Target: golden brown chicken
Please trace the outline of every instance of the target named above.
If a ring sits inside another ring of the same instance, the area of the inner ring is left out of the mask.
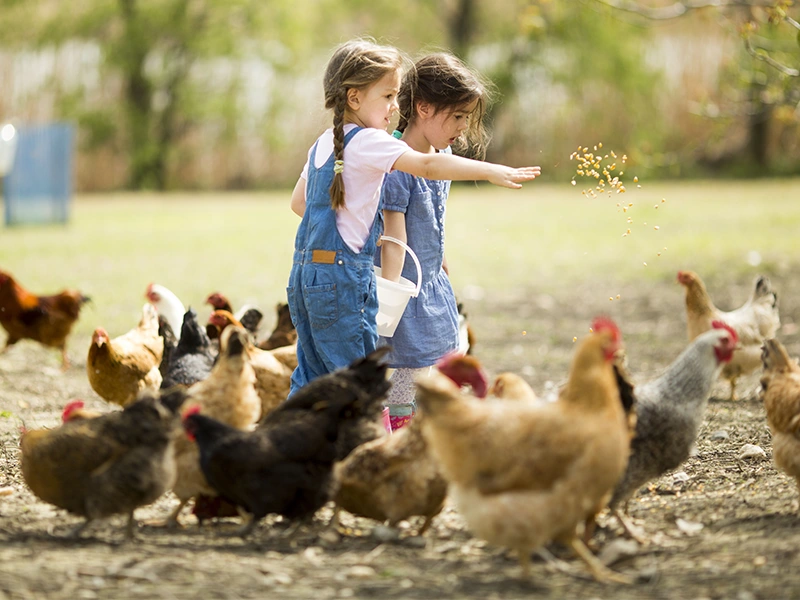
[[[765,342],[763,349],[763,360],[764,372],[761,379],[761,397],[766,411],[768,424],[772,434],[773,458],[776,465],[794,479],[800,490],[800,368],[796,360],[791,359],[782,344],[773,338]]]
[[[239,327],[227,327],[220,337],[221,349],[219,357],[209,376],[188,388],[187,406],[197,406],[202,414],[240,430],[252,429],[261,415],[261,404],[254,387],[255,377],[246,349],[249,343],[247,331]],[[177,466],[177,478],[172,490],[181,502],[167,520],[167,525],[173,527],[177,525],[180,512],[187,503],[197,495],[216,496],[216,492],[207,482],[200,468],[199,453],[196,443],[183,436],[178,439],[175,449],[175,458]]]
[[[425,534],[435,516],[441,512],[447,493],[447,483],[421,432],[421,424],[425,414],[420,412],[405,426],[393,432],[358,446],[345,458],[334,466],[335,492],[333,496],[337,511],[343,509],[355,515],[388,522],[391,527],[412,516],[424,516],[425,520],[417,535]],[[475,357],[453,354],[441,362],[442,371],[459,386],[468,386],[477,394],[485,394],[487,383],[483,369]]]
[[[417,532],[421,536],[428,528],[433,518],[441,512],[447,494],[447,483],[441,474],[437,463],[431,456],[420,430],[422,415],[418,415],[405,426],[394,432],[357,447],[345,459],[334,466],[335,492],[333,496],[337,509],[341,508],[355,515],[388,522],[391,527],[412,516],[423,516],[426,520]]]
[[[248,342],[247,351],[256,379],[255,387],[261,402],[261,412],[263,417],[281,403],[287,399],[291,385],[291,375],[293,369],[275,355],[276,351],[261,350]],[[215,310],[209,318],[209,323],[218,327],[221,332],[232,326],[239,326],[237,321],[229,311],[221,310]],[[296,365],[296,350],[294,356]]]
[[[66,348],[66,341],[79,315],[82,306],[91,299],[76,290],[65,290],[57,294],[48,296],[38,296],[26,290],[7,272],[0,271],[0,323],[8,334],[5,344],[0,353],[5,352],[12,345],[23,339],[30,339],[38,342],[45,346],[56,348],[61,351],[63,369],[68,368],[70,363]]]
[[[537,397],[534,391],[528,383],[520,376],[514,373],[508,372],[497,374],[488,391],[488,396],[497,398],[512,399],[523,401],[535,401]]]
[[[38,498],[87,519],[70,535],[77,536],[94,520],[116,514],[129,515],[127,534],[132,537],[135,524],[133,514],[136,508],[153,502],[170,488],[175,477],[174,443],[179,431],[178,410],[184,399],[184,393],[176,390],[161,396],[147,394],[121,411],[115,411],[93,418],[71,420],[53,429],[38,429],[24,432],[20,440],[22,473],[26,483]]]
[[[730,382],[730,400],[736,400],[736,382],[739,377],[755,372],[761,365],[761,347],[765,340],[774,337],[780,325],[777,295],[772,289],[769,278],[762,276],[757,277],[752,294],[745,304],[735,310],[728,312],[718,309],[713,303],[702,280],[696,273],[689,271],[678,271],[678,282],[685,287],[685,295],[688,337],[690,341],[702,333],[712,329],[712,322],[720,321],[732,327],[738,336],[739,344],[732,359],[722,370],[721,377]]]
[[[606,569],[577,536],[577,527],[594,513],[624,472],[629,450],[629,431],[612,365],[621,337],[617,326],[608,319],[597,319],[593,324],[593,333],[581,342],[573,359],[567,384],[561,390],[557,402],[523,402],[499,399],[483,402],[463,393],[451,380],[436,371],[418,379],[417,400],[424,415],[422,431],[450,486],[450,493],[473,533],[491,543],[513,549],[518,553],[523,572],[527,574],[531,552],[554,540],[568,544],[586,562],[595,578],[602,581],[625,581],[629,579]]]
[[[276,308],[277,314],[277,319],[275,327],[268,338],[257,343],[258,347],[264,350],[272,350],[283,347],[296,345],[297,339],[297,332],[292,322],[288,304],[284,303],[279,303]]]
[[[89,383],[96,393],[105,400],[123,407],[135,399],[144,390],[157,391],[163,381],[159,369],[164,347],[164,340],[159,334],[158,314],[153,304],[145,303],[142,309],[142,316],[137,327],[120,336],[110,339],[108,334],[101,326],[94,331],[87,359],[87,371]]]

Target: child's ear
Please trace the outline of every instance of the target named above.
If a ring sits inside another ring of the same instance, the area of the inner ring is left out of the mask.
[[[352,110],[358,110],[360,103],[360,91],[355,88],[349,88],[347,91],[347,101],[348,107]]]
[[[417,115],[422,119],[426,119],[431,117],[435,112],[433,105],[427,102],[423,101],[419,101],[416,105]]]

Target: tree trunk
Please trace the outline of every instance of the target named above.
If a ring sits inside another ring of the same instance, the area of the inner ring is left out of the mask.
[[[454,54],[463,59],[471,44],[475,30],[475,0],[458,0],[456,6],[450,19],[450,32],[451,44]]]
[[[763,84],[753,81],[750,87],[750,97],[748,123],[748,152],[757,165],[766,169],[769,165],[769,129],[772,111],[772,106],[762,101],[762,94],[765,88]]]

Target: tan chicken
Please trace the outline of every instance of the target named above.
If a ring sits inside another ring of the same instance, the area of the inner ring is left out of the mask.
[[[764,372],[761,379],[761,397],[766,411],[768,424],[772,433],[773,459],[776,465],[794,479],[800,490],[800,367],[797,362],[789,357],[783,345],[775,339],[765,341],[763,352],[763,360]]]
[[[721,321],[732,327],[738,336],[739,344],[731,361],[722,369],[721,377],[730,382],[730,400],[736,400],[736,382],[739,377],[753,373],[761,366],[761,347],[765,340],[774,337],[780,325],[777,295],[771,288],[770,280],[764,276],[757,276],[752,294],[745,304],[735,310],[728,312],[718,309],[713,303],[702,280],[696,273],[689,271],[679,271],[677,278],[679,283],[685,287],[685,295],[688,337],[690,341],[702,333],[712,329],[712,321]]]
[[[577,535],[578,525],[591,517],[622,475],[628,457],[630,435],[613,368],[614,355],[621,343],[621,335],[616,325],[609,319],[597,319],[593,324],[593,333],[582,341],[574,356],[567,384],[561,389],[557,403],[535,403],[498,399],[485,403],[463,393],[452,381],[437,371],[418,378],[417,400],[424,415],[422,431],[450,486],[450,494],[473,533],[493,544],[517,551],[524,575],[528,573],[531,552],[554,540],[567,544],[585,561],[595,578],[601,581],[630,581],[625,577],[609,570],[591,553]]]
[[[221,350],[218,360],[208,377],[188,388],[187,407],[199,407],[202,414],[240,430],[251,430],[261,416],[261,404],[254,387],[255,377],[246,349],[249,342],[247,331],[239,327],[228,327],[221,335]],[[180,502],[166,523],[171,527],[178,525],[178,518],[183,507],[196,495],[217,496],[216,492],[207,482],[200,468],[198,447],[195,442],[182,435],[175,444],[175,456],[177,471],[177,478],[172,489]]]
[[[144,390],[157,391],[163,381],[159,369],[164,347],[164,340],[159,334],[158,312],[152,304],[146,302],[142,309],[142,317],[137,327],[120,336],[110,339],[104,328],[97,328],[94,332],[87,359],[87,374],[90,385],[98,395],[107,401],[124,407],[131,402]]]
[[[447,495],[447,483],[420,430],[425,413],[420,412],[405,426],[392,433],[358,446],[343,460],[334,466],[335,491],[333,495],[337,515],[340,508],[356,515],[387,522],[392,527],[411,516],[422,516],[426,519],[416,534],[422,535],[427,531],[434,517],[441,512]],[[485,395],[487,387],[485,373],[475,357],[453,354],[440,361],[442,372],[459,386],[469,386],[476,395]]]
[[[287,358],[290,354],[289,349],[294,348],[294,363],[296,367],[296,347],[287,347],[269,351],[260,349],[248,342],[247,351],[256,379],[255,387],[261,402],[261,410],[262,416],[267,414],[287,398],[291,387],[291,376],[294,367],[289,367],[284,361],[292,362]],[[229,311],[221,310],[215,310],[209,318],[209,323],[218,327],[221,332],[232,326],[239,326],[237,321]],[[285,350],[282,354],[278,350]]]
[[[335,491],[333,498],[336,506],[355,515],[388,522],[393,528],[401,521],[417,515],[425,517],[425,521],[418,531],[420,536],[428,529],[433,518],[441,512],[447,494],[447,483],[429,452],[420,428],[423,417],[420,413],[403,428],[357,447],[341,462],[334,464]]]
[[[514,373],[508,372],[497,374],[488,391],[488,396],[498,398],[513,399],[530,402],[537,400],[537,396],[529,384],[520,376]]]

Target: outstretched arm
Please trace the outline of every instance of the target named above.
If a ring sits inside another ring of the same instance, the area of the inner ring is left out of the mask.
[[[521,188],[521,183],[532,180],[540,174],[541,170],[539,166],[517,168],[481,161],[469,159],[455,155],[442,153],[427,154],[411,150],[401,155],[394,163],[393,168],[416,176],[434,180],[483,180],[488,181],[496,185],[511,188]]]

